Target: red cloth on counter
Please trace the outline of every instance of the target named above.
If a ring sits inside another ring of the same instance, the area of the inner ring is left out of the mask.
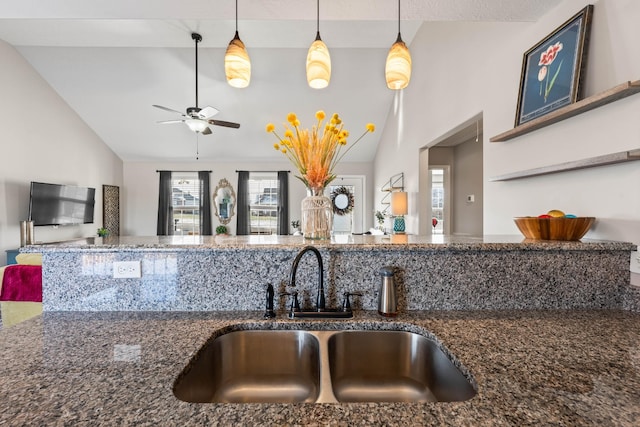
[[[42,266],[36,265],[10,265],[5,268],[2,286],[2,290],[0,294],[0,301],[23,301],[42,302]]]

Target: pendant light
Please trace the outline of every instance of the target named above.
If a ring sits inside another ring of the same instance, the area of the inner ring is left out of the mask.
[[[244,44],[239,37],[238,30],[238,5],[236,0],[236,29],[234,38],[230,42],[226,51],[225,58],[225,72],[228,84],[237,88],[244,88],[248,86],[250,82],[251,70],[251,65],[249,57]]]
[[[317,0],[317,33],[315,41],[312,44],[309,49],[307,57],[306,66],[307,80],[310,87],[316,89],[326,88],[329,84],[331,73],[331,61],[329,51],[326,45],[321,39],[319,29],[319,0]]]
[[[390,49],[386,60],[385,75],[388,88],[395,90],[406,88],[410,82],[411,74],[411,58],[409,50],[405,43],[402,40],[400,30],[400,0],[398,0],[398,34],[397,39]]]

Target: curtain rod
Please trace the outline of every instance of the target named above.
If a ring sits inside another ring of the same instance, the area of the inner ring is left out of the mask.
[[[162,172],[177,172],[181,173],[190,172],[202,172],[200,171],[189,171],[165,170],[156,170],[157,173]],[[207,170],[209,171],[201,171],[204,172],[212,172],[212,170]]]
[[[236,173],[241,172],[254,172],[259,173],[276,172],[280,172],[282,171],[264,170],[257,170],[259,171],[253,170],[249,171],[241,170],[237,170],[235,171]],[[283,172],[291,173],[290,172],[292,171],[288,170],[287,170]]]

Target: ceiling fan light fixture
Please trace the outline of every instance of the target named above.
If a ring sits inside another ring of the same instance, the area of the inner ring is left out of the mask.
[[[329,51],[326,45],[321,39],[319,29],[319,0],[317,0],[317,33],[314,41],[309,48],[307,57],[306,66],[307,81],[310,87],[316,89],[321,89],[326,87],[329,85],[331,74],[331,61]]]
[[[244,88],[248,86],[250,82],[251,72],[251,65],[249,57],[244,44],[239,37],[238,32],[236,32],[234,37],[230,42],[227,48],[225,56],[225,72],[228,84],[233,87],[240,88]]]
[[[400,0],[398,0],[398,35],[396,41],[391,47],[388,54],[385,67],[385,78],[389,89],[398,90],[406,88],[410,82],[412,67],[411,55],[408,48],[401,37],[400,26]]]
[[[206,129],[208,128],[208,122],[198,119],[187,119],[186,121],[185,119],[185,123],[189,128],[191,130],[197,133],[201,133]]]
[[[179,120],[173,120],[158,122],[161,123],[184,123],[191,131],[204,135],[208,135],[212,133],[211,129],[208,125],[213,125],[239,129],[240,124],[232,122],[209,119],[220,111],[210,105],[203,108],[199,108],[198,95],[198,45],[202,40],[202,36],[195,32],[190,34],[195,43],[195,106],[186,108],[186,115],[179,111],[159,105],[152,106],[170,112],[179,114],[182,118]]]

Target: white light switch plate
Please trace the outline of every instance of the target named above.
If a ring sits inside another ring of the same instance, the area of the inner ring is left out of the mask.
[[[113,263],[113,278],[141,278],[141,270],[140,261],[121,261]]]

